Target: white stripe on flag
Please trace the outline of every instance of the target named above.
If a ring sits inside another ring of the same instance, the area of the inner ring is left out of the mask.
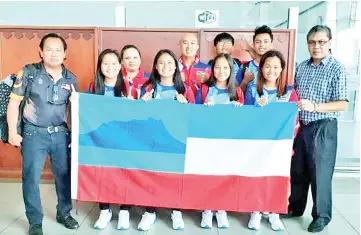
[[[79,96],[78,92],[73,92],[72,96],[71,107],[71,198],[73,199],[77,199],[78,191],[78,164],[79,142]]]
[[[290,168],[293,140],[247,140],[225,139],[213,139],[191,138],[187,138],[186,156],[185,165],[185,174],[212,175],[232,175],[253,177],[268,176],[285,176],[289,177],[290,173]]]

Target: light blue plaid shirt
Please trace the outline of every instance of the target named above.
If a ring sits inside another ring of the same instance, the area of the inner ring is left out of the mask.
[[[334,101],[344,101],[348,100],[347,95],[348,95],[347,88],[347,73],[344,66],[332,56],[327,56],[317,65],[312,64],[312,59],[305,60],[297,66],[295,74],[294,86],[298,95],[299,99],[307,99],[317,103],[328,103]],[[306,111],[300,111],[300,120],[307,125],[310,122],[330,118],[336,118],[340,116],[340,112],[326,113],[314,113]]]

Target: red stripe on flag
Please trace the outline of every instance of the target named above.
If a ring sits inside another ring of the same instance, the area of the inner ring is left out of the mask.
[[[78,186],[78,200],[83,201],[105,202],[117,204],[173,208],[202,210],[206,209],[245,212],[261,211],[266,212],[285,213],[287,210],[289,190],[289,178],[280,176],[258,177],[223,176],[188,175],[169,173],[162,173],[106,167],[96,167],[79,165]]]

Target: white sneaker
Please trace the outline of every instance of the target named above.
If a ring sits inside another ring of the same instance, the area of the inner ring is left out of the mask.
[[[262,217],[261,213],[259,212],[253,212],[252,214],[251,212],[250,219],[248,224],[248,228],[252,230],[258,230],[260,229],[260,225]]]
[[[279,217],[279,214],[273,213],[272,212],[269,216],[269,219],[268,219],[271,224],[272,229],[275,231],[282,231],[284,230],[284,226],[282,222]]]
[[[173,210],[172,215],[171,213],[171,217],[173,224],[173,229],[176,230],[183,230],[184,228],[184,222],[182,216],[182,212],[177,210]]]
[[[156,219],[156,215],[154,211],[154,213],[150,213],[146,212],[142,215],[142,218],[139,224],[138,225],[138,230],[143,231],[148,231],[154,223]]]
[[[117,229],[120,230],[125,230],[129,229],[130,225],[129,227],[129,211],[127,210],[120,210],[118,216],[118,220]]]
[[[107,224],[111,221],[112,216],[112,212],[111,209],[107,209],[105,210],[101,210],[99,216],[98,220],[96,221],[94,225],[94,229],[96,229],[100,230],[106,228]]]
[[[227,216],[227,212],[222,210],[219,210],[216,214],[217,224],[218,228],[220,228],[225,229],[229,227],[229,224]]]
[[[201,227],[207,229],[211,229],[212,227],[213,214],[211,210],[206,210],[202,212],[202,214]]]

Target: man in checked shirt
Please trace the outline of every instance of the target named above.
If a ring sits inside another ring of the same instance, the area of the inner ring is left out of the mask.
[[[295,88],[300,100],[298,104],[300,111],[300,121],[301,125],[298,135],[295,140],[294,147],[295,154],[292,159],[291,170],[291,195],[289,199],[289,208],[288,217],[297,216],[302,216],[306,207],[309,185],[311,184],[313,203],[312,214],[313,220],[308,228],[308,232],[319,232],[323,230],[331,220],[332,214],[332,180],[335,164],[337,148],[337,136],[338,130],[337,119],[340,115],[340,111],[344,111],[348,107],[347,90],[347,74],[344,66],[332,56],[330,51],[332,37],[331,30],[326,26],[320,25],[316,25],[309,32],[307,36],[308,49],[311,57],[297,66],[294,81]]]

